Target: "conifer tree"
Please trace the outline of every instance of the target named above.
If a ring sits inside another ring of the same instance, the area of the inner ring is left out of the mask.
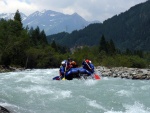
[[[111,55],[116,53],[116,48],[112,39],[111,38],[109,45],[109,54]]]
[[[17,10],[14,17],[14,21],[18,21],[21,25],[22,28],[22,21],[21,16],[19,10]]]
[[[38,26],[35,30],[31,27],[30,32],[29,30],[30,33],[31,41],[34,46],[36,46],[40,44],[40,30]]]
[[[14,20],[13,29],[15,30],[16,34],[16,36],[18,36],[22,33],[21,32],[23,29],[22,21],[21,16],[19,12],[19,10],[17,10],[14,16]]]
[[[51,44],[51,47],[55,49],[55,51],[59,51],[58,50],[57,46],[54,39]]]
[[[45,32],[44,31],[43,29],[40,34],[40,36],[41,40],[40,38],[41,43],[46,44],[48,44]]]
[[[100,41],[99,50],[99,52],[104,51],[107,53],[108,53],[107,45],[107,41],[106,43],[105,38],[103,34]]]

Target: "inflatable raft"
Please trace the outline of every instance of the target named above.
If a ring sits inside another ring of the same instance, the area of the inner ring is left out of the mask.
[[[82,78],[86,79],[86,78],[90,77],[97,80],[100,80],[100,76],[94,73],[90,72],[90,71],[83,68],[72,68],[66,72],[65,71],[65,75],[63,76],[56,76],[52,79],[55,80],[73,80],[75,78],[79,79]]]

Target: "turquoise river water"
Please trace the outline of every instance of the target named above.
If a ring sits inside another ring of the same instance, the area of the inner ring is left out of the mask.
[[[90,79],[86,80],[79,80],[75,79],[71,81],[64,80],[60,81],[55,81],[51,79],[58,75],[58,69],[36,69],[32,70],[27,70],[19,72],[0,73],[0,105],[6,108],[12,112],[10,113],[150,113],[150,80],[132,80],[117,78],[101,78],[101,80],[94,80]]]

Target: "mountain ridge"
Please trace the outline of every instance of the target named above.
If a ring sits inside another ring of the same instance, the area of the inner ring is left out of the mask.
[[[98,45],[101,37],[103,35],[105,36],[106,40],[108,40],[112,39],[114,42],[117,48],[121,49],[122,50],[126,50],[127,48],[133,50],[141,50],[150,51],[150,11],[149,13],[150,7],[150,0],[143,3],[136,5],[132,7],[128,10],[118,15],[114,15],[113,17],[106,20],[102,23],[98,24],[91,24],[84,28],[84,29],[76,31],[74,31],[70,34],[66,34],[62,33],[64,35],[58,34],[53,35],[49,36],[46,36],[50,44],[52,38],[53,39],[54,39],[56,43],[67,46],[68,47],[82,46],[86,45],[91,46]]]
[[[36,11],[31,14],[28,16],[20,12],[22,18],[22,22],[24,27],[28,26],[30,29],[31,27],[36,28],[38,26],[40,29],[45,31],[46,35],[56,34],[57,33],[62,32],[66,32],[70,33],[75,30],[79,30],[82,29],[91,23],[91,22],[86,21],[86,20],[76,13],[71,14],[73,15],[65,14],[58,12],[50,10],[43,10],[41,11]],[[13,19],[15,13],[7,13],[3,14],[0,14],[0,18],[9,19]]]

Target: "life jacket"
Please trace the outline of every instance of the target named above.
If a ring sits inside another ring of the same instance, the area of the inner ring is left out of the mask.
[[[63,76],[65,71],[65,67],[64,66],[60,66],[59,73],[60,71],[60,76]]]
[[[75,67],[76,69],[77,65],[75,61],[74,61],[70,62],[70,63],[74,69]]]

